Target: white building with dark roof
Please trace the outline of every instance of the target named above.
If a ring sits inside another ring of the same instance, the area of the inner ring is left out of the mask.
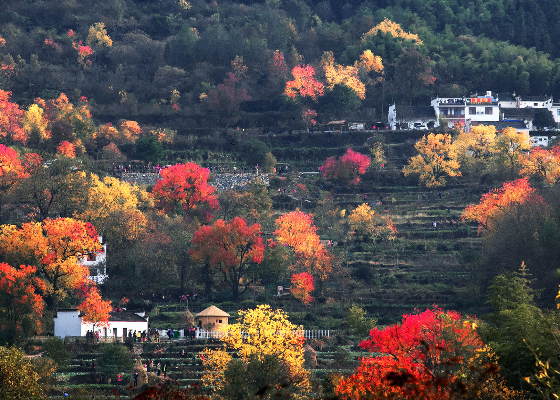
[[[99,334],[99,337],[106,338],[121,339],[128,336],[130,332],[148,332],[148,325],[149,319],[144,312],[122,311],[111,312],[109,318],[108,326],[92,326],[94,324],[83,322],[81,312],[77,309],[59,309],[54,318],[54,335],[63,339],[68,336],[71,337],[85,337],[88,331],[93,331]]]
[[[429,106],[403,106],[391,105],[389,108],[388,123],[391,130],[406,129],[431,129],[439,126],[438,120],[433,108]]]

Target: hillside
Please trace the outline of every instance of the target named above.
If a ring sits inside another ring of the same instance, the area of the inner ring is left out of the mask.
[[[389,103],[424,104],[432,95],[457,96],[490,90],[528,95],[550,94],[560,99],[560,75],[558,21],[560,6],[554,1],[491,1],[467,2],[435,0],[428,2],[409,0],[395,3],[384,1],[329,1],[277,0],[237,2],[232,1],[178,0],[142,1],[138,0],[86,1],[18,1],[6,0],[0,18],[0,58],[4,73],[0,80],[0,89],[11,91],[13,100],[25,108],[37,97],[49,100],[64,92],[75,103],[82,95],[89,99],[94,117],[99,123],[116,122],[123,118],[137,121],[143,125],[161,126],[197,135],[201,128],[236,126],[269,130],[305,128],[302,110],[316,110],[319,124],[338,118],[372,121],[385,119]],[[313,66],[318,80],[326,84],[324,95],[315,100],[305,97],[290,99],[283,95],[285,83],[293,78],[290,70],[299,64]],[[382,59],[383,69],[375,72],[359,70],[358,77],[364,85],[363,94],[344,77],[367,50]],[[332,52],[332,65],[338,76],[333,82],[324,68],[325,52]],[[371,31],[386,19],[396,24]]]

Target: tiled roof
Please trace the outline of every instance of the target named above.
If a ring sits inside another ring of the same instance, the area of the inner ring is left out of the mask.
[[[111,312],[109,317],[109,321],[116,321],[137,322],[144,322],[147,320],[146,319],[131,311],[119,311],[115,312]]]
[[[528,119],[532,120],[534,118],[535,110],[534,108],[504,108],[500,110],[503,114],[503,119],[511,119],[515,120],[520,119]]]
[[[436,118],[435,112],[432,106],[396,106],[395,109],[397,119],[423,118]]]

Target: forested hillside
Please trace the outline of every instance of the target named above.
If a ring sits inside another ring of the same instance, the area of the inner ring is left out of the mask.
[[[550,94],[560,99],[559,25],[560,5],[557,1],[446,1],[442,0],[356,1],[267,0],[263,1],[102,0],[31,0],[19,1],[5,0],[0,15],[0,54],[3,73],[0,79],[0,89],[12,91],[12,100],[25,107],[38,97],[49,100],[64,92],[72,102],[83,96],[88,97],[95,118],[108,122],[126,118],[157,125],[165,121],[167,128],[184,129],[235,126],[270,129],[303,128],[309,125],[309,114],[321,123],[337,118],[380,120],[386,115],[388,104],[425,104],[432,95],[457,96],[486,91],[516,93],[520,95]],[[315,97],[300,93],[292,99],[285,96],[286,82],[301,80],[292,69],[300,64],[312,66],[315,79],[326,87]],[[364,66],[365,55],[376,65]]]

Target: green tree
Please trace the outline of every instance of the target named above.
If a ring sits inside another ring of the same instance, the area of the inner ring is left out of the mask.
[[[481,333],[484,341],[490,345],[497,355],[501,372],[511,386],[520,389],[529,389],[524,378],[537,374],[535,353],[543,360],[549,361],[551,366],[557,370],[560,366],[558,359],[560,349],[555,340],[554,332],[558,332],[557,316],[543,311],[534,303],[534,294],[530,287],[530,283],[528,271],[523,263],[519,272],[498,275],[490,288],[489,303],[494,309],[487,317],[488,324],[481,327]]]
[[[367,338],[370,331],[377,325],[377,320],[372,318],[368,318],[364,309],[354,303],[350,308],[347,313],[347,321],[352,331],[356,334],[361,338]]]
[[[163,157],[164,151],[162,144],[158,140],[156,136],[148,136],[150,137],[143,138],[137,141],[136,146],[136,157],[139,159],[147,162],[156,163],[160,162]]]
[[[289,372],[286,367],[276,355],[265,355],[260,359],[256,354],[252,354],[246,363],[238,359],[232,359],[228,364],[224,374],[225,385],[218,392],[221,398],[225,400],[258,399],[269,399],[281,397],[290,397],[295,388],[288,378]]]
[[[251,169],[258,165],[262,168],[267,156],[266,156],[270,151],[267,145],[263,142],[257,139],[250,139],[242,142],[240,150],[240,157]]]
[[[349,113],[356,110],[360,107],[361,103],[360,99],[354,90],[347,86],[342,84],[335,84],[332,90],[326,92],[319,100],[318,108],[319,112],[326,114],[330,118],[340,118]]]
[[[123,373],[133,368],[135,362],[129,350],[121,344],[117,343],[113,343],[103,347],[101,355],[97,363],[100,372],[104,374],[108,377],[114,377],[118,374]]]
[[[63,340],[57,337],[51,337],[44,342],[43,347],[45,351],[44,355],[48,357],[54,361],[58,367],[59,370],[64,370],[68,366],[71,355],[66,346]]]
[[[42,389],[38,381],[40,377],[33,367],[32,363],[24,358],[24,352],[16,347],[0,347],[0,400],[27,400],[38,399],[42,397]]]

